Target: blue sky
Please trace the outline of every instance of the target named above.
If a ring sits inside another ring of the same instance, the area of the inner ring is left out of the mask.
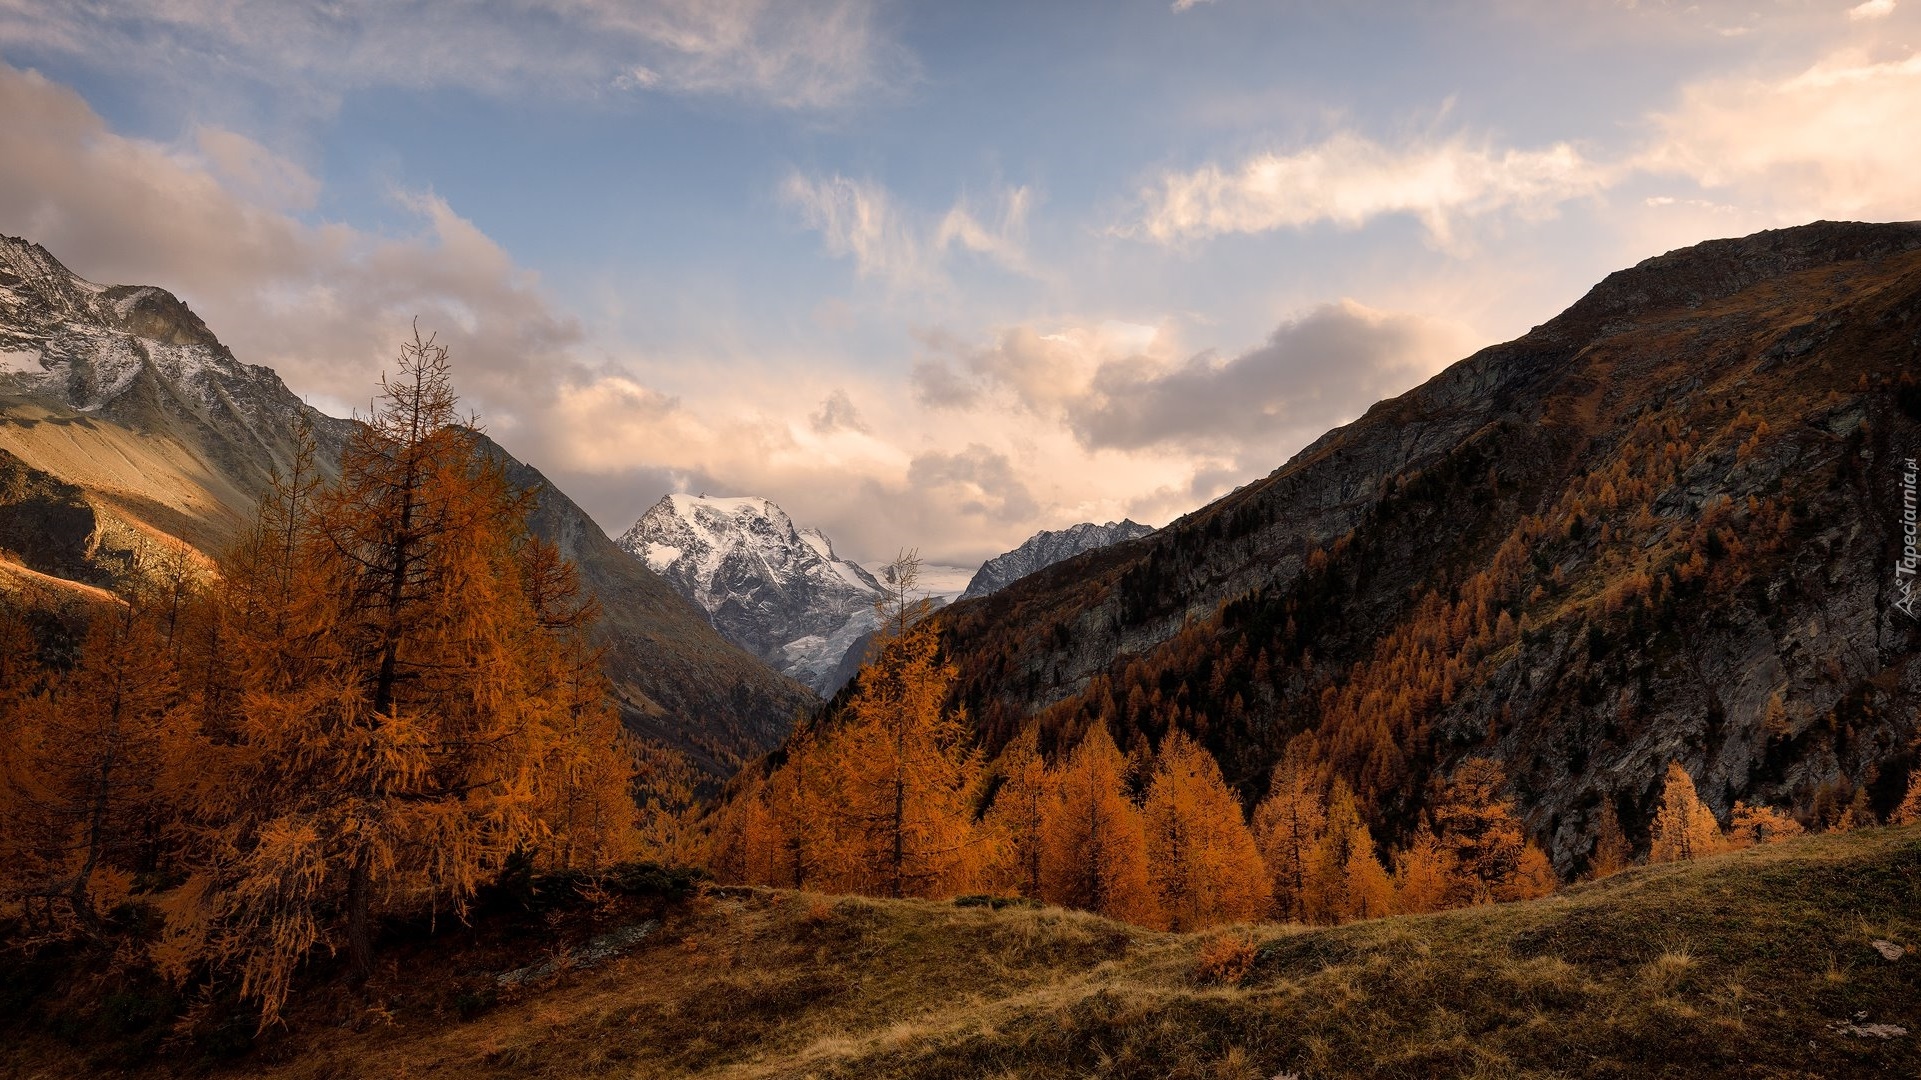
[[[883,0],[519,0],[515,2],[175,0],[163,5],[0,0],[0,232],[30,236],[94,280],[163,284],[184,296],[244,360],[267,364],[332,412],[359,404],[414,314],[452,341],[461,389],[501,441],[545,470],[616,533],[668,489],[767,495],[866,560],[912,545],[939,561],[974,562],[1043,529],[1128,515],[1157,525],[1277,466],[1314,436],[1474,350],[1543,322],[1607,272],[1685,243],[1825,217],[1921,217],[1918,21],[1907,2],[1532,3],[890,3]]]

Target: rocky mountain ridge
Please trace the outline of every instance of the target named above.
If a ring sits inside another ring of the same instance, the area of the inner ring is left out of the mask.
[[[248,520],[274,469],[292,461],[292,417],[303,416],[313,425],[325,466],[331,467],[355,422],[326,416],[301,401],[270,368],[240,363],[187,306],[162,288],[100,285],[81,279],[36,243],[0,236],[0,563],[37,575],[37,582],[109,585],[154,545],[181,544],[207,558],[218,557]],[[815,697],[717,636],[702,615],[641,563],[616,547],[583,512],[536,471],[490,443],[516,480],[543,489],[530,527],[572,557],[605,611],[599,630],[624,719],[631,728],[687,752],[709,772],[724,776],[740,760],[778,745],[796,713],[814,707]],[[0,588],[20,573],[0,574]]]
[[[1485,349],[1314,442],[1272,474],[1139,540],[1061,563],[941,614],[965,704],[990,748],[1037,721],[1051,746],[1100,721],[1127,743],[1159,740],[1172,725],[1197,733],[1251,798],[1282,751],[1298,739],[1366,796],[1384,836],[1403,837],[1419,820],[1429,788],[1470,755],[1499,760],[1533,830],[1565,874],[1583,867],[1605,804],[1642,843],[1664,768],[1678,760],[1724,820],[1738,800],[1784,807],[1811,823],[1832,822],[1852,803],[1885,814],[1917,762],[1921,627],[1895,607],[1902,467],[1921,450],[1921,224],[1819,223],[1674,251],[1611,275],[1565,312],[1517,340]]]
[[[958,599],[964,600],[988,595],[1026,576],[1089,551],[1149,535],[1154,529],[1125,518],[1119,522],[1110,521],[1103,524],[1080,523],[1061,530],[1042,530],[1011,551],[987,560],[976,573]]]

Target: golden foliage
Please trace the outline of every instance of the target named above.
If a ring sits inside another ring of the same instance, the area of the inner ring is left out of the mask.
[[[1139,812],[1127,796],[1124,787],[1125,761],[1104,725],[1096,725],[1086,734],[1061,771],[1056,796],[1049,804],[1042,823],[1042,897],[1049,902],[1147,925],[1163,923],[1148,882],[1145,832]]]
[[[1170,930],[1188,931],[1225,923],[1252,921],[1271,903],[1271,886],[1255,842],[1244,821],[1238,802],[1230,792],[1212,755],[1177,730],[1162,744],[1143,809],[1150,880],[1160,912]]]
[[[1733,808],[1727,842],[1732,847],[1744,847],[1773,842],[1802,834],[1806,831],[1799,822],[1779,809],[1765,806],[1752,806],[1738,800]]]
[[[1304,742],[1291,746],[1272,775],[1268,794],[1254,811],[1253,827],[1261,855],[1270,875],[1274,912],[1283,920],[1306,919],[1306,892],[1312,854],[1326,833],[1326,809],[1310,759],[1311,751]]]
[[[1651,863],[1675,862],[1700,857],[1721,850],[1725,845],[1718,823],[1697,793],[1693,781],[1677,762],[1669,765],[1662,800],[1653,824],[1649,859]]]

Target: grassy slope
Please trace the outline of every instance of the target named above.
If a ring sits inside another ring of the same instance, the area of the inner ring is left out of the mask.
[[[308,1010],[291,1032],[231,1069],[274,1077],[684,1076],[688,1077],[1271,1076],[1914,1076],[1921,1073],[1921,953],[1884,961],[1869,941],[1921,944],[1921,827],[1807,839],[1686,864],[1638,870],[1537,902],[1315,930],[1267,925],[1246,931],[1260,944],[1254,971],[1240,987],[1206,987],[1193,976],[1203,937],[1156,934],[1064,911],[834,898],[759,890],[720,890],[670,917],[666,929],[620,960],[522,991],[460,1021],[453,1003],[513,961],[504,953],[457,946],[433,964],[432,954],[403,957],[373,987],[380,1009]],[[12,1077],[79,1075],[77,1051],[47,1041],[16,1044]],[[1837,1032],[1831,1024],[1857,1016],[1912,1032],[1886,1042]]]

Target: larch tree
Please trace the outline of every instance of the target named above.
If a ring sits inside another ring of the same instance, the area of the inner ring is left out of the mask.
[[[169,936],[156,953],[176,973],[199,957],[238,973],[241,993],[261,1003],[263,1025],[276,1015],[302,959],[316,947],[343,949],[357,975],[371,970],[377,921],[385,914],[463,912],[470,896],[520,852],[579,863],[628,849],[612,790],[626,791],[633,769],[588,680],[577,631],[591,613],[570,596],[571,580],[524,546],[533,493],[517,490],[456,411],[445,349],[415,333],[370,418],[351,433],[336,482],[321,484],[308,447],[262,503],[256,526],[234,555],[219,594],[226,652],[241,685],[230,713],[209,710],[199,732],[216,782],[205,784],[195,826],[199,871],[168,898]]]
[[[16,708],[3,801],[8,809],[5,877],[14,902],[35,926],[48,933],[96,932],[105,911],[130,896],[132,879],[163,818],[159,784],[160,747],[174,690],[171,652],[147,589],[137,583],[118,601],[92,610],[74,669],[51,683],[43,695]]]
[[[1889,825],[1906,825],[1921,822],[1921,767],[1911,770],[1908,784],[1903,800],[1892,813],[1889,821]]]
[[[832,758],[832,745],[824,745],[817,732],[798,729],[784,749],[785,762],[764,779],[757,792],[745,801],[746,815],[743,821],[747,881],[757,884],[796,889],[820,888],[832,881],[840,867],[833,818],[838,803],[832,785],[839,771]]]
[[[1042,828],[1049,802],[1056,797],[1057,778],[1038,750],[1038,726],[1029,724],[1001,753],[995,767],[1002,779],[982,823],[991,844],[984,882],[988,887],[1032,898],[1041,897],[1043,853]]]
[[[1259,850],[1270,877],[1274,913],[1283,920],[1306,919],[1305,901],[1312,854],[1326,833],[1327,813],[1307,746],[1291,745],[1272,775],[1268,793],[1255,810],[1252,827]]]
[[[1394,906],[1396,913],[1417,914],[1439,911],[1447,907],[1457,874],[1453,852],[1440,841],[1426,825],[1421,824],[1407,848],[1395,855]]]
[[[1393,913],[1393,882],[1376,854],[1374,840],[1360,813],[1354,797],[1344,780],[1337,779],[1328,802],[1327,826],[1323,838],[1310,855],[1305,908],[1310,921],[1331,924]]]
[[[1594,848],[1589,860],[1589,873],[1592,878],[1599,879],[1622,871],[1631,864],[1632,850],[1622,828],[1612,797],[1603,795]]]
[[[881,602],[881,630],[832,739],[835,747],[838,833],[842,843],[840,885],[854,891],[897,898],[945,895],[968,887],[980,855],[973,829],[971,797],[982,768],[979,755],[969,744],[964,715],[944,707],[956,670],[941,659],[939,637],[924,618],[929,602],[912,600],[920,560],[906,552],[887,569],[893,593]]]
[[[546,756],[535,773],[534,812],[545,834],[536,844],[537,864],[558,870],[604,865],[637,856],[642,840],[639,811],[646,806],[654,856],[680,840],[673,826],[692,794],[671,751],[638,745],[625,729],[611,703],[601,650],[587,641],[587,630],[600,613],[598,601],[582,594],[576,569],[552,543],[530,536],[519,544],[519,574],[534,624],[522,648],[536,685],[545,688],[551,699],[547,718],[552,728],[540,742]],[[640,761],[646,761],[648,784],[636,784]]]
[[[1509,799],[1502,794],[1507,780],[1500,765],[1489,758],[1471,758],[1461,764],[1447,783],[1433,813],[1437,834],[1453,851],[1458,869],[1454,906],[1464,906],[1514,898],[1530,843]],[[1530,872],[1538,870],[1538,863],[1528,868]]]
[[[1177,729],[1161,744],[1143,808],[1150,885],[1167,928],[1184,932],[1226,923],[1254,921],[1272,903],[1271,883],[1255,842],[1244,821],[1238,801],[1227,786],[1212,755]]]
[[[1732,811],[1727,843],[1732,846],[1743,847],[1774,842],[1802,834],[1806,831],[1797,820],[1777,808],[1737,801]]]
[[[1148,881],[1145,833],[1140,814],[1125,792],[1126,761],[1103,724],[1094,724],[1061,769],[1055,798],[1050,801],[1042,825],[1043,856],[1041,870],[1042,898],[1049,902],[1145,925],[1157,925],[1160,919]]]
[[[1676,761],[1668,766],[1662,800],[1652,825],[1649,861],[1655,863],[1682,861],[1713,853],[1724,847],[1724,840],[1715,817],[1698,795],[1693,780]]]

